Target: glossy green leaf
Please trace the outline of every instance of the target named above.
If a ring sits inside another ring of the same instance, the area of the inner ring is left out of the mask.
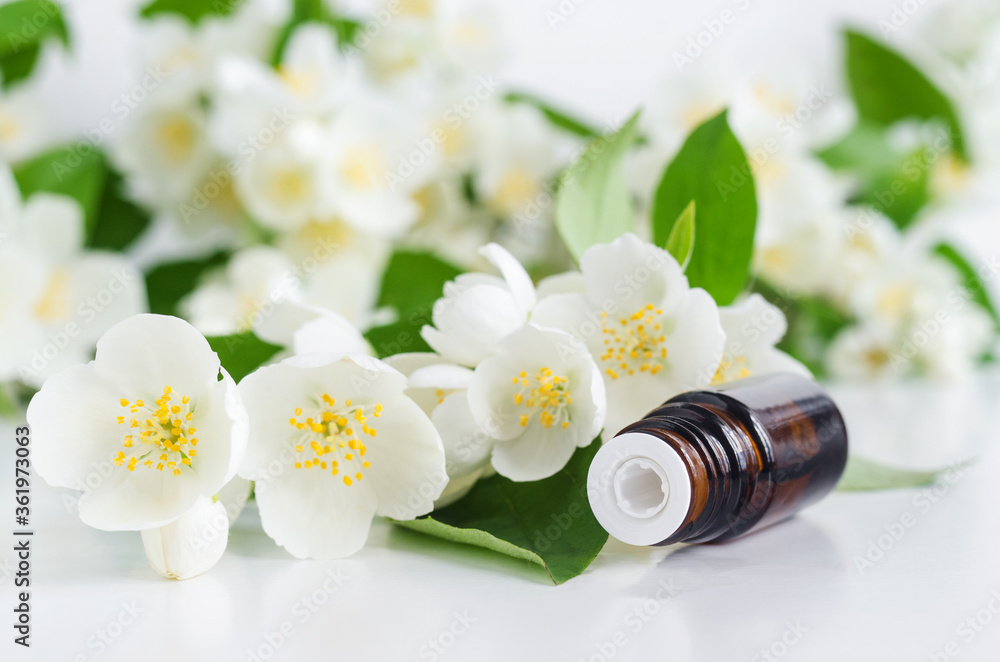
[[[947,478],[952,472],[962,472],[962,467],[949,467],[933,470],[912,470],[889,466],[850,454],[843,476],[837,486],[837,491],[867,491],[919,487],[930,485],[940,478]]]
[[[675,224],[691,201],[695,202],[697,211],[694,223],[697,237],[686,272],[691,285],[706,289],[720,306],[730,304],[742,290],[746,281],[752,254],[757,212],[757,204],[752,172],[742,147],[729,127],[725,110],[700,125],[690,134],[676,156],[666,168],[655,194],[652,215],[654,241],[658,246],[665,247]]]
[[[945,241],[936,245],[933,252],[944,259],[952,265],[960,276],[963,286],[973,301],[985,311],[993,321],[995,332],[1000,333],[1000,314],[990,297],[988,288],[973,266],[968,261],[957,248]]]
[[[829,344],[838,333],[852,323],[852,319],[823,299],[784,292],[759,279],[753,282],[752,290],[763,295],[766,299],[784,312],[787,322],[787,331],[777,347],[804,364],[817,377],[826,376],[826,357]]]
[[[207,337],[210,346],[218,354],[221,364],[237,383],[260,366],[272,358],[283,348],[260,339],[250,331],[240,333],[223,336],[213,336]]]
[[[149,18],[164,14],[175,14],[183,17],[193,24],[196,24],[204,18],[211,16],[227,16],[231,14],[242,4],[243,0],[155,0],[141,9],[140,15],[145,18]]]
[[[692,200],[682,213],[675,223],[666,242],[665,248],[677,261],[684,270],[689,264],[695,241],[695,202]]]
[[[846,33],[846,71],[850,89],[861,119],[884,125],[889,125],[903,119],[929,120],[938,119],[944,122],[951,132],[951,140],[955,153],[964,159],[968,159],[964,137],[958,116],[951,102],[924,74],[897,52],[859,32],[848,29]]]
[[[479,546],[540,565],[545,568],[554,582],[558,584],[582,573],[595,558],[607,540],[608,534],[601,527],[592,513],[587,495],[586,483],[589,466],[600,445],[599,437],[586,448],[578,449],[565,467],[550,478],[531,482],[514,482],[497,475],[479,481],[466,496],[454,504],[433,512],[430,516],[397,524],[451,541]]]
[[[18,0],[0,6],[0,71],[4,88],[29,76],[38,60],[42,44],[48,40],[54,40],[68,46],[69,36],[66,24],[59,5],[49,0]]]
[[[851,204],[861,204],[869,206],[884,214],[901,229],[905,229],[930,200],[929,180],[931,167],[939,155],[935,154],[933,160],[927,159],[922,148],[910,153],[900,153],[890,145],[885,127],[862,121],[848,134],[838,142],[818,152],[817,156],[833,169],[844,172],[856,178],[858,183],[857,188],[850,200]]]
[[[119,173],[109,168],[106,173],[103,189],[91,231],[88,238],[88,246],[92,248],[119,251],[124,250],[144,232],[151,222],[151,216],[147,211],[127,198],[124,193],[124,179]]]
[[[74,146],[53,149],[18,165],[13,171],[23,197],[27,198],[36,193],[42,191],[73,197],[81,206],[86,221],[87,237],[91,234],[95,225],[107,176],[107,168],[104,156],[96,150],[80,150]]]
[[[146,211],[125,197],[123,177],[109,166],[106,158],[94,149],[83,150],[75,145],[49,151],[19,165],[13,172],[24,197],[43,191],[69,196],[77,201],[83,210],[86,224],[85,240],[88,248],[122,250],[132,243],[148,226],[151,217]]]
[[[146,287],[149,300],[150,312],[159,314],[178,315],[178,304],[182,298],[194,290],[203,276],[210,270],[224,265],[229,257],[229,252],[220,251],[212,255],[201,258],[177,261],[157,265],[146,274]]]
[[[457,277],[461,270],[427,252],[397,251],[390,259],[383,277],[378,303],[379,307],[390,307],[396,310],[399,318],[393,323],[368,330],[365,336],[379,357],[406,352],[426,351],[430,349],[420,335],[420,329],[426,324],[430,324],[433,304],[442,296],[445,283]]]
[[[600,136],[600,131],[581,120],[572,116],[568,113],[555,107],[538,97],[529,93],[517,91],[510,91],[504,97],[505,101],[513,103],[523,103],[534,107],[539,110],[554,127],[583,138],[596,138]]]
[[[342,49],[353,43],[363,26],[356,21],[338,16],[332,12],[322,0],[294,0],[290,18],[281,29],[274,45],[270,59],[272,66],[277,66],[281,61],[289,41],[297,28],[302,25],[309,22],[327,25],[336,35],[338,44]]]
[[[630,195],[622,173],[621,161],[634,140],[638,115],[633,115],[625,125],[612,135],[594,139],[581,156],[561,178],[556,204],[555,221],[561,237],[572,255],[578,260],[586,249],[597,243],[608,243],[634,227],[634,212]]]

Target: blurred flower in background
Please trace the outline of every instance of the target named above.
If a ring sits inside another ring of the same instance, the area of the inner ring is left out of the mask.
[[[407,520],[460,500],[486,481],[531,482],[558,478],[578,453],[677,393],[781,369],[832,380],[963,379],[995,359],[1000,319],[993,301],[998,260],[977,260],[947,232],[949,220],[995,192],[999,174],[1000,13],[988,3],[965,0],[921,13],[908,37],[845,30],[843,75],[792,62],[759,76],[691,69],[666,77],[633,121],[596,123],[497,78],[509,50],[491,3],[454,0],[246,0],[227,3],[153,2],[140,9],[136,78],[118,81],[107,144],[89,134],[59,145],[47,111],[63,100],[44,82],[47,58],[73,59],[73,27],[50,0],[17,0],[0,6],[0,32],[17,37],[0,51],[0,401],[9,414],[41,386],[32,409],[54,417],[77,406],[63,370],[92,360],[98,339],[142,312],[178,317],[201,354],[216,354],[248,400],[252,435],[244,478],[266,480],[271,460],[284,453],[288,472],[258,494],[266,532],[298,557],[349,555],[364,545],[374,513]],[[149,560],[161,575],[183,578],[203,572],[220,558],[229,524],[217,525],[222,474],[212,485],[186,495],[181,510],[141,526]],[[366,433],[385,404],[388,429],[358,450],[348,416]],[[223,537],[201,545],[206,525]],[[354,468],[342,474],[328,452]],[[96,365],[113,349],[103,340]]]

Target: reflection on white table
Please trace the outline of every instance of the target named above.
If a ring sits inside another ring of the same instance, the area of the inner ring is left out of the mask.
[[[163,581],[147,567],[138,534],[100,532],[84,526],[73,511],[73,493],[36,485],[32,650],[14,649],[6,623],[2,659],[61,660],[388,660],[724,660],[992,660],[1000,653],[1000,534],[996,526],[1000,497],[995,478],[1000,458],[996,443],[1000,376],[993,375],[962,386],[835,387],[852,432],[853,451],[911,466],[941,465],[976,455],[980,458],[931,488],[873,493],[837,493],[788,522],[728,544],[642,549],[611,541],[586,573],[556,588],[537,566],[377,523],[368,546],[353,558],[329,562],[293,560],[262,533],[255,509],[246,510],[233,530],[226,556],[209,574],[184,582]],[[11,545],[0,550],[0,582],[5,620],[12,615]],[[13,458],[12,429],[4,427],[2,453]],[[0,494],[10,494],[12,477],[3,472]]]

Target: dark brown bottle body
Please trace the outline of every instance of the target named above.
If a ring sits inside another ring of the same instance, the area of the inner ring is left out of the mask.
[[[727,540],[781,521],[832,491],[843,472],[847,457],[847,436],[843,418],[832,400],[817,383],[797,375],[782,373],[735,381],[716,390],[695,391],[676,396],[615,436],[638,432],[658,437],[681,455],[691,477],[690,504],[686,518],[674,533],[657,544],[690,543]]]

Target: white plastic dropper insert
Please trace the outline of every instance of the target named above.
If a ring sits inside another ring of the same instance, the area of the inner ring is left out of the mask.
[[[686,464],[680,454],[663,440],[645,433],[629,432],[613,438],[599,450],[591,464],[588,475],[588,494],[592,509],[599,523],[611,536],[625,543],[636,545],[652,545],[667,539],[681,527],[687,517],[691,502],[692,483]]]

